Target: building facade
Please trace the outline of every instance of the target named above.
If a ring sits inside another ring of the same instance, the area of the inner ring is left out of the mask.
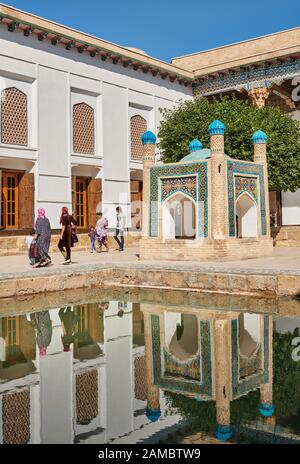
[[[159,108],[172,108],[180,99],[192,99],[191,73],[151,58],[142,52],[123,48],[5,6],[0,6],[0,37],[1,49],[0,62],[1,116],[0,169],[2,173],[1,235],[23,234],[32,224],[37,207],[44,207],[53,229],[58,229],[61,207],[66,206],[76,214],[79,229],[84,230],[96,221],[96,211],[102,209],[108,218],[111,227],[115,226],[115,207],[120,204],[127,216],[127,225],[131,227],[131,214],[139,227],[139,211],[136,205],[131,208],[131,203],[141,199],[142,159],[140,135],[147,129],[157,130],[161,116]]]
[[[23,237],[32,225],[37,207],[44,207],[54,230],[58,229],[61,207],[66,206],[76,214],[80,233],[96,222],[96,211],[101,209],[108,218],[110,227],[115,227],[115,206],[120,205],[126,214],[128,227],[136,231],[141,230],[142,170],[142,151],[141,136],[147,129],[157,133],[161,118],[160,108],[173,108],[179,101],[217,94],[235,94],[243,98],[249,98],[256,105],[273,104],[300,120],[300,112],[294,92],[300,68],[300,28],[208,51],[173,59],[171,64],[153,58],[137,48],[123,47],[4,5],[0,5],[0,89],[1,93],[0,120],[1,221],[0,226],[1,253],[20,250],[24,245]],[[275,226],[300,226],[300,188],[296,193],[274,191],[270,193],[270,210]]]

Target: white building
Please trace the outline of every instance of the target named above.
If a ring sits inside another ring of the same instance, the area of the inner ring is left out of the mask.
[[[0,166],[2,173],[2,212],[1,217],[2,233],[20,233],[31,227],[37,207],[44,207],[53,229],[58,229],[61,207],[66,206],[75,211],[79,225],[83,229],[94,223],[96,210],[103,209],[111,227],[115,226],[115,207],[120,205],[127,214],[129,227],[134,210],[130,202],[141,199],[142,179],[141,147],[140,136],[147,129],[157,132],[161,117],[160,108],[172,108],[178,101],[192,98],[191,73],[150,57],[140,50],[124,48],[4,5],[0,5],[0,53],[1,121]]]

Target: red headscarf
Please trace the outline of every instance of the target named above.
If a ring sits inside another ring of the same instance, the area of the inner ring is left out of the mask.
[[[62,224],[62,219],[64,215],[68,215],[68,208],[66,207],[62,207],[62,213],[60,219],[60,224]]]

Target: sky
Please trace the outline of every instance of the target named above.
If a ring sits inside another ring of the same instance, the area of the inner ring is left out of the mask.
[[[300,26],[299,0],[249,0],[245,2],[241,0],[154,0],[148,1],[136,0],[8,0],[8,4],[17,8],[57,22],[123,46],[133,46],[144,50],[150,55],[162,60],[170,62],[171,58],[212,48],[295,27]]]

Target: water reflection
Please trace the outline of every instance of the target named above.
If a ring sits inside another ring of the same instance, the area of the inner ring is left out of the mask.
[[[250,441],[283,441],[294,442],[300,440],[300,395],[296,387],[300,377],[300,366],[292,360],[292,341],[298,334],[297,310],[293,312],[293,317],[281,317],[276,315],[278,303],[259,307],[259,311],[238,310],[236,304],[227,308],[223,300],[222,309],[212,309],[211,295],[202,300],[202,307],[138,301],[128,301],[130,296],[119,295],[119,299],[76,304],[2,317],[0,321],[0,443],[96,443],[175,442],[178,431],[189,428],[214,434],[221,440]]]

